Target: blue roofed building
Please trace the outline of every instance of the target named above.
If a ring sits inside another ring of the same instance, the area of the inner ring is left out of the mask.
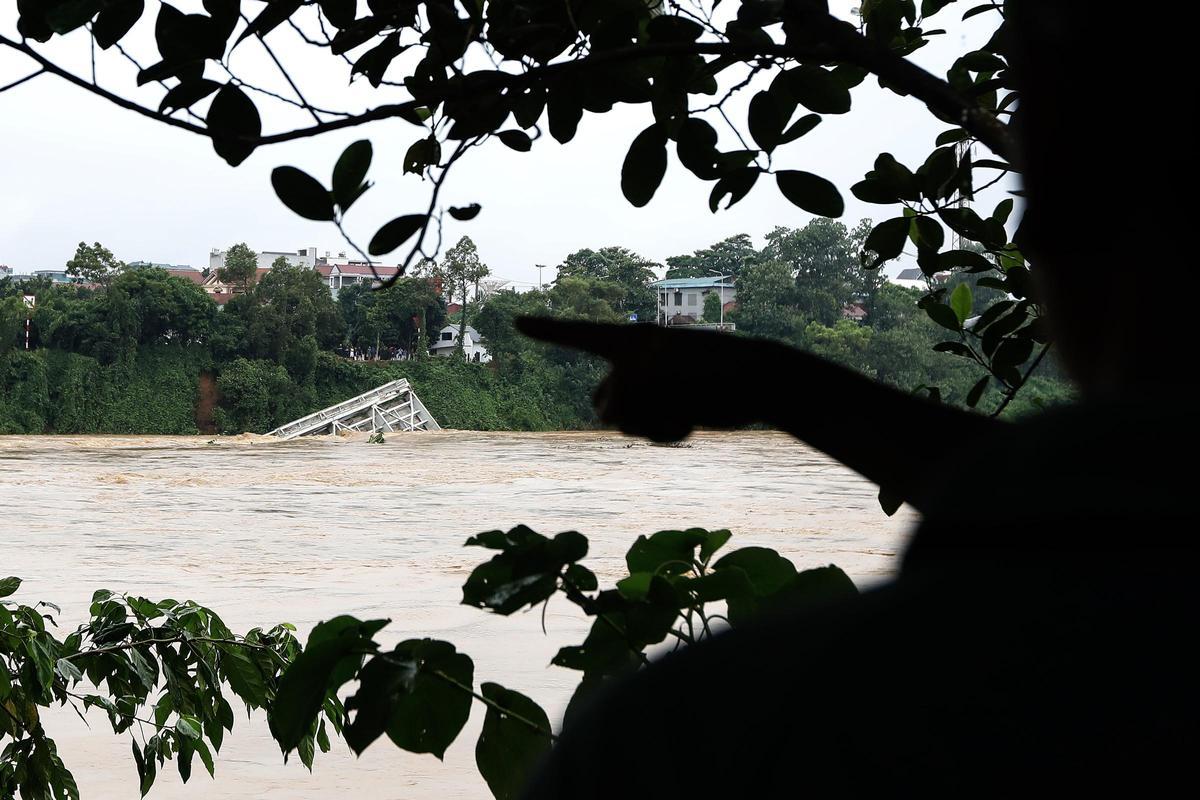
[[[712,277],[666,279],[649,283],[650,287],[656,291],[658,307],[657,324],[667,327],[684,326],[698,326],[709,328],[732,330],[733,324],[724,320],[724,315],[734,308],[736,297],[735,279],[729,276],[714,276]],[[717,320],[705,322],[703,318],[706,297],[713,294],[717,296],[722,307]]]

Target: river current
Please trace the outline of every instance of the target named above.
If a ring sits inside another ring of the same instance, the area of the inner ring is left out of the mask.
[[[804,568],[836,563],[862,588],[892,575],[914,517],[907,507],[890,519],[879,510],[873,484],[780,433],[700,433],[679,447],[658,447],[609,433],[515,433],[444,432],[390,435],[382,445],[328,436],[283,443],[261,437],[0,437],[0,573],[25,579],[16,601],[47,599],[61,605],[60,635],[83,620],[92,591],[105,587],[155,598],[191,599],[214,608],[235,632],[286,621],[298,626],[302,640],[315,622],[342,613],[393,620],[377,637],[385,644],[422,635],[449,639],[475,660],[476,681],[495,681],[534,697],[556,722],[579,675],[548,665],[558,647],[581,641],[588,624],[565,600],[550,603],[544,622],[537,611],[502,618],[460,605],[462,581],[490,552],[461,545],[473,533],[523,523],[545,534],[578,529],[592,541],[587,563],[607,585],[621,574],[623,552],[638,534],[679,527],[729,528],[735,534],[727,548],[752,544],[775,548]],[[311,776],[295,757],[285,766],[261,715],[241,716],[218,756],[214,781],[197,764],[186,787],[171,764],[161,773],[149,798],[489,798],[473,764],[474,741],[484,714],[477,705],[468,726],[440,763],[434,756],[404,754],[382,738],[357,759],[336,740],[333,752],[318,755]],[[45,724],[86,798],[138,798],[137,779],[127,736],[113,736],[103,713],[91,711],[89,728],[66,709],[46,715]]]

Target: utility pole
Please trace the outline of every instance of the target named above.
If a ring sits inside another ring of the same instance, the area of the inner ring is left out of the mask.
[[[541,264],[537,264],[536,267],[539,273],[538,287],[540,291],[543,287],[542,272],[545,267]]]
[[[24,295],[23,298],[25,306],[27,310],[27,314],[25,330],[25,349],[27,352],[30,348],[30,340],[31,318],[32,312],[37,298],[33,295]]]

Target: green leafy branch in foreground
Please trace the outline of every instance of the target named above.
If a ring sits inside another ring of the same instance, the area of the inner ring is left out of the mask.
[[[190,601],[158,601],[100,590],[93,595],[89,620],[61,640],[51,633],[59,607],[45,602],[31,606],[0,600],[0,744],[0,796],[31,800],[79,798],[77,783],[44,730],[39,709],[69,705],[82,717],[91,707],[104,710],[115,734],[129,733],[142,795],[151,789],[160,768],[173,758],[184,782],[190,778],[194,757],[213,775],[215,754],[234,724],[234,712],[225,689],[249,709],[271,706],[281,674],[301,649],[292,626],[280,625],[265,631],[256,627],[244,636],[234,635],[213,611]],[[339,731],[343,712],[335,699],[323,708],[299,747],[302,760],[311,767],[314,741],[329,750],[326,721]],[[21,585],[19,577],[0,578],[0,598],[12,596]]]
[[[544,605],[559,594],[594,620],[582,644],[560,648],[552,664],[583,673],[564,717],[568,726],[592,693],[607,681],[648,665],[652,646],[679,647],[705,640],[723,626],[741,626],[762,615],[795,610],[856,594],[850,578],[834,566],[802,571],[773,550],[754,546],[735,550],[714,561],[716,553],[731,538],[728,530],[663,531],[638,538],[625,555],[629,573],[611,589],[600,590],[596,575],[580,563],[588,551],[588,539],[573,530],[548,538],[522,525],[507,531],[492,530],[467,539],[467,544],[499,551],[471,573],[463,588],[463,603],[504,615]],[[442,757],[464,728],[474,699],[488,708],[475,750],[477,767],[497,800],[515,798],[556,738],[546,713],[530,698],[492,682],[473,687],[473,661],[447,641],[409,639],[386,651],[370,638],[387,623],[343,616],[316,626],[305,649],[284,674],[269,720],[272,732],[286,752],[299,746],[321,707],[336,698],[345,685],[356,679],[358,687],[346,701],[345,739],[358,754],[384,734],[400,749]]]
[[[234,713],[225,689],[249,709],[265,708],[271,732],[286,756],[295,750],[310,769],[317,749],[327,753],[335,734],[359,754],[384,734],[400,749],[442,757],[466,725],[474,701],[487,709],[475,750],[477,768],[498,800],[514,799],[557,738],[545,711],[529,697],[493,682],[475,683],[473,660],[449,642],[411,638],[385,650],[373,639],[389,622],[339,616],[315,626],[303,650],[288,624],[235,636],[213,611],[189,601],[152,601],[102,590],[94,594],[88,621],[61,641],[51,634],[53,604],[23,605],[0,599],[0,744],[0,796],[37,800],[78,799],[76,782],[43,729],[39,708],[70,705],[82,718],[90,708],[102,708],[116,734],[129,733],[142,794],[149,792],[160,768],[173,758],[184,782],[197,756],[211,776],[225,733],[233,729]],[[583,643],[561,648],[551,663],[582,674],[563,720],[569,726],[591,694],[608,681],[646,666],[653,651],[699,643],[725,626],[739,627],[762,615],[792,611],[856,594],[852,581],[834,566],[798,572],[791,562],[768,548],[744,547],[715,558],[730,538],[729,530],[664,531],[638,538],[625,555],[628,574],[603,591],[595,574],[580,562],[588,553],[588,539],[573,530],[549,538],[520,526],[478,534],[465,543],[498,552],[472,572],[463,588],[463,603],[504,615],[545,605],[558,594],[594,620]],[[21,585],[18,578],[0,579],[0,598],[11,596]]]

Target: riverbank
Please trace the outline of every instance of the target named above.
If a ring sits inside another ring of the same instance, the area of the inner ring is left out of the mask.
[[[0,457],[9,491],[0,548],[6,572],[24,577],[20,600],[48,599],[63,606],[63,629],[80,621],[93,590],[104,587],[154,597],[191,598],[215,608],[236,631],[281,621],[294,622],[304,636],[315,622],[342,613],[391,620],[380,641],[427,635],[452,640],[475,660],[477,680],[495,680],[532,696],[556,721],[579,674],[547,666],[558,646],[581,641],[587,625],[563,602],[548,606],[545,635],[537,612],[502,618],[460,605],[462,580],[489,554],[461,544],[472,533],[523,522],[544,533],[578,529],[592,541],[587,562],[607,584],[620,574],[623,552],[638,534],[679,526],[729,527],[735,533],[731,546],[758,545],[775,548],[804,568],[836,562],[862,587],[891,575],[913,517],[907,508],[891,519],[879,512],[874,485],[784,435],[770,432],[702,433],[688,440],[689,447],[667,448],[607,433],[480,433],[447,431],[389,436],[382,446],[334,436],[288,442],[253,437],[0,436]],[[217,761],[216,781],[198,772],[185,787],[170,769],[153,789],[153,798],[327,797],[486,798],[488,794],[473,766],[473,741],[483,716],[475,708],[467,733],[447,751],[446,761],[406,754],[380,741],[357,760],[341,745],[317,759],[312,776],[294,759],[286,767],[260,716],[239,718]],[[136,777],[127,737],[113,736],[99,715],[88,729],[66,709],[45,719],[86,798],[137,798]]]
[[[594,424],[589,391],[575,385],[563,385],[559,377],[524,371],[502,377],[487,365],[435,358],[404,362],[355,362],[327,353],[317,353],[313,369],[300,380],[274,362],[239,358],[215,362],[206,349],[158,346],[140,348],[132,357],[106,365],[81,354],[53,350],[11,351],[0,358],[0,434],[126,434],[167,435],[260,433],[393,380],[406,377],[442,427],[464,430],[553,431],[587,429]]]

